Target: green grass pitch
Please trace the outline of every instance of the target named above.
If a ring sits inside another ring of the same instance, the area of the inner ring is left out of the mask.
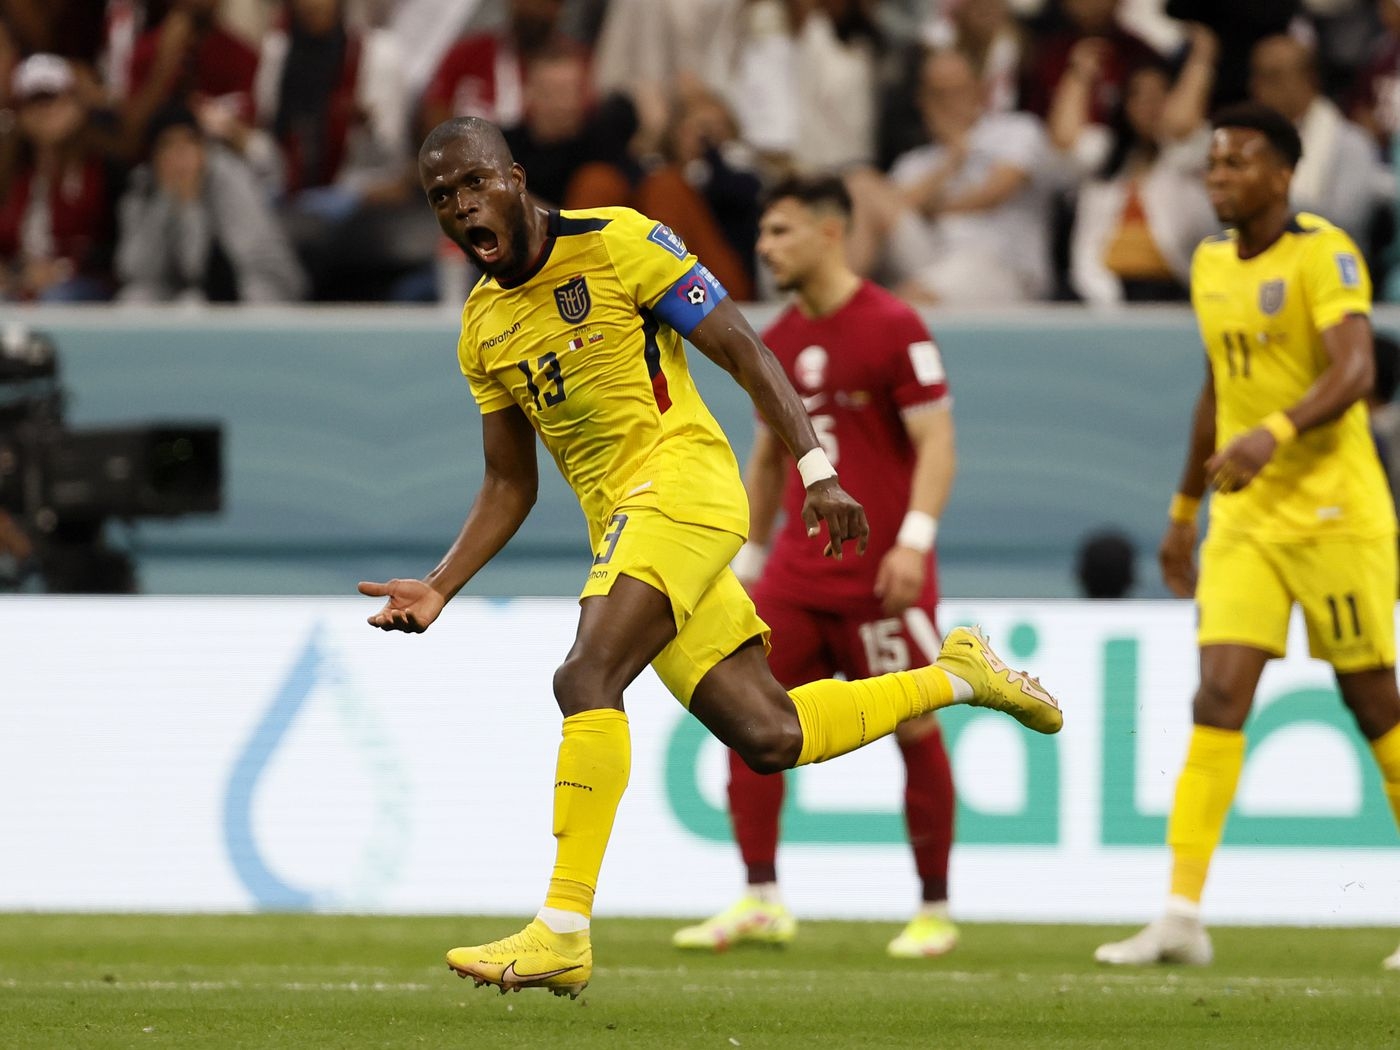
[[[1227,928],[1214,930],[1218,962],[1210,969],[1102,970],[1091,961],[1092,948],[1121,928],[1018,925],[964,925],[962,946],[942,960],[890,961],[882,951],[896,927],[877,923],[804,923],[797,942],[787,949],[739,949],[723,955],[682,954],[670,948],[671,921],[611,919],[595,924],[595,972],[591,986],[574,1002],[534,990],[504,996],[453,977],[441,959],[446,948],[512,933],[520,923],[509,919],[306,916],[0,915],[0,1050],[176,1050],[457,1047],[640,1050],[691,1048],[771,1050],[920,1047],[1400,1047],[1400,974],[1381,971],[1379,961],[1396,947],[1396,930]]]

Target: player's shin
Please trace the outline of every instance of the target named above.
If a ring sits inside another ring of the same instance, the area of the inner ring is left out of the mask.
[[[626,715],[620,710],[606,709],[582,712],[565,719],[556,772],[553,832],[557,841],[556,861],[541,918],[559,933],[588,927],[597,880],[618,806],[629,779],[631,757],[630,736]]]
[[[789,693],[796,708],[803,735],[803,742],[797,765],[824,761],[856,749],[893,731],[898,724],[925,712],[947,706],[955,702],[950,676],[937,667],[928,667],[915,672],[895,672],[872,678],[852,681],[822,680],[799,687]]]
[[[1400,726],[1399,724],[1371,743],[1372,752],[1381,771],[1386,794],[1398,827],[1400,825]]]
[[[1228,813],[1232,803],[1244,761],[1245,737],[1240,731],[1195,725],[1192,730],[1185,763],[1177,783],[1175,798],[1168,822],[1167,837],[1173,858],[1170,894],[1181,902],[1200,903],[1211,858],[1220,841]]]

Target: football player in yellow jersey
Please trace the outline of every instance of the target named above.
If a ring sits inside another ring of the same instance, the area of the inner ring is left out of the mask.
[[[586,510],[594,558],[584,586],[576,642],[554,675],[554,694],[564,718],[555,779],[553,828],[558,850],[543,909],[524,930],[502,940],[449,951],[448,963],[459,975],[506,990],[533,986],[575,996],[592,974],[590,919],[598,872],[631,764],[623,691],[648,664],[690,712],[756,770],[768,773],[837,756],[889,733],[902,721],[956,702],[996,708],[1040,732],[1056,732],[1063,723],[1057,702],[1032,679],[1005,666],[974,629],[950,631],[935,665],[861,681],[813,683],[788,692],[775,681],[766,662],[767,629],[728,565],[747,534],[747,504],[734,453],[696,391],[685,364],[682,336],[732,374],[797,460],[807,492],[803,515],[810,534],[838,558],[848,542],[863,550],[868,532],[862,508],[841,489],[795,390],[724,290],[669,229],[625,208],[546,213],[526,196],[526,177],[496,127],[476,118],[458,118],[436,127],[420,150],[420,179],[441,226],[485,274],[464,307],[458,358],[483,413],[484,483],[454,544],[425,579],[360,584],[361,593],[388,599],[369,623],[386,630],[420,632],[517,530],[537,496],[537,433]]]
[[[1332,663],[1341,696],[1374,751],[1392,809],[1400,821],[1400,698],[1395,677],[1396,517],[1368,427],[1364,399],[1374,382],[1369,278],[1361,255],[1345,233],[1318,216],[1289,214],[1289,182],[1302,150],[1298,132],[1283,116],[1257,104],[1242,104],[1215,116],[1206,183],[1217,217],[1232,229],[1199,245],[1192,263],[1191,298],[1207,354],[1206,378],[1192,420],[1188,456],[1159,553],[1165,580],[1174,593],[1197,600],[1200,683],[1193,704],[1193,729],[1167,826],[1173,867],[1165,915],[1128,940],[1099,947],[1095,958],[1108,964],[1209,963],[1213,947],[1198,915],[1203,886],[1244,764],[1246,720],[1266,661],[1284,655],[1291,607],[1301,605],[1312,655]],[[1197,510],[1208,485],[1214,490],[1198,579],[1194,562]],[[1400,969],[1400,950],[1384,964]]]

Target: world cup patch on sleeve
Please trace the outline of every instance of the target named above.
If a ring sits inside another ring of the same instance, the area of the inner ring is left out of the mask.
[[[1349,252],[1339,252],[1334,255],[1338,269],[1341,282],[1345,287],[1353,288],[1360,286],[1360,272],[1358,260],[1355,255]]]
[[[648,234],[647,239],[664,249],[679,259],[684,260],[688,251],[682,240],[665,224],[657,223]]]

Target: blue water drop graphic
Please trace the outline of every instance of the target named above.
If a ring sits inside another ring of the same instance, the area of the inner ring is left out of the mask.
[[[410,793],[405,771],[371,705],[352,688],[348,677],[317,623],[232,768],[224,809],[225,844],[233,867],[259,908],[270,910],[306,910],[370,906],[381,889],[397,876],[409,835],[408,800]],[[375,791],[370,811],[350,815],[369,818],[371,832],[357,864],[337,871],[339,887],[307,888],[291,884],[272,870],[260,847],[254,821],[254,805],[258,784],[310,699],[318,690],[329,699],[347,744],[361,757]]]

